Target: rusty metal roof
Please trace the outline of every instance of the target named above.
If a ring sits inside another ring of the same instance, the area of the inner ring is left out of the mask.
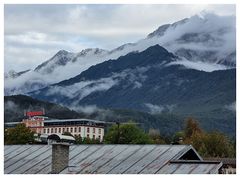
[[[65,174],[124,174],[170,174],[174,173],[179,174],[199,173],[203,174],[210,173],[217,173],[219,168],[223,165],[219,162],[203,161],[202,159],[197,153],[192,146],[188,145],[73,145],[70,146],[69,163],[69,167],[60,173]],[[52,145],[12,145],[10,146],[4,146],[4,174],[46,174],[51,173]],[[190,150],[195,156],[196,160],[191,161],[182,159]]]

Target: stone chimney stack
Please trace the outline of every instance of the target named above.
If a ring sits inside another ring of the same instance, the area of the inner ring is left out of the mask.
[[[69,144],[67,143],[56,143],[52,144],[52,174],[57,174],[64,170],[64,169],[68,167],[69,159]]]

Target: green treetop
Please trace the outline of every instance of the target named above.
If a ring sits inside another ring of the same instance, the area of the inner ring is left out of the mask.
[[[105,136],[105,140],[104,141],[105,143],[114,144],[148,144],[153,143],[149,136],[142,130],[133,123],[131,122],[130,122],[126,124],[114,125],[111,127]]]
[[[22,144],[33,143],[34,141],[34,132],[30,130],[30,129],[25,126],[25,124],[19,124],[14,128],[9,128],[5,130],[4,137],[4,143],[7,144]]]

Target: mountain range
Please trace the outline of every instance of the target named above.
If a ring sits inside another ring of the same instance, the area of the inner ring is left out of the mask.
[[[115,111],[123,111],[128,114],[122,118],[133,116],[146,116],[141,122],[148,123],[156,123],[157,127],[167,124],[167,128],[178,123],[187,117],[195,117],[206,130],[220,130],[234,137],[236,130],[236,71],[235,16],[218,16],[214,14],[206,14],[202,16],[197,15],[171,24],[164,24],[139,42],[125,44],[112,50],[105,50],[97,48],[85,49],[78,53],[74,53],[61,50],[50,59],[33,69],[12,77],[6,74],[5,83],[5,96],[18,93],[25,94],[36,99],[60,104],[79,112],[88,112],[92,108],[96,111],[110,110]],[[119,118],[119,114],[116,112],[107,119]],[[95,118],[101,118],[98,113]],[[133,117],[135,121],[140,121],[135,117]]]
[[[183,59],[177,62],[190,68],[207,71],[221,70],[236,67],[236,41],[235,16],[219,16],[211,13],[207,13],[201,16],[197,15],[179,21],[172,24],[165,24],[161,26],[145,38],[133,43],[127,43],[111,50],[107,50],[96,48],[85,49],[77,53],[61,50],[50,59],[38,65],[35,69],[29,70],[23,74],[16,77],[11,77],[6,71],[5,76],[5,85],[4,89],[5,95],[20,94],[25,93],[46,87],[47,86],[73,77],[86,70],[93,65],[101,63],[110,59],[114,60],[133,51],[137,51],[141,52],[151,46],[158,44]]]
[[[52,102],[58,103],[76,110],[80,107],[85,106],[95,106],[106,109],[128,109],[151,113],[152,114],[170,113],[182,116],[190,116],[195,117],[203,122],[210,124],[214,124],[216,128],[224,130],[222,127],[230,131],[234,126],[235,112],[228,107],[235,104],[236,98],[236,69],[220,70],[210,72],[200,71],[193,69],[186,68],[185,66],[174,63],[180,59],[172,53],[170,53],[164,48],[156,44],[141,52],[133,52],[121,57],[116,60],[109,60],[91,67],[89,69],[74,77],[33,92],[28,93],[31,97]]]

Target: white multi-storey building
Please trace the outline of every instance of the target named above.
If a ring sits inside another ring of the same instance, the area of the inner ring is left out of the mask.
[[[13,127],[17,124],[22,123],[24,124],[33,131],[38,134],[50,135],[55,134],[62,134],[67,132],[73,135],[74,136],[81,136],[81,138],[100,139],[98,140],[103,141],[104,133],[104,122],[94,120],[86,119],[56,119],[48,119],[48,117],[40,116],[32,116],[30,117],[21,121],[23,122],[5,123],[6,128],[7,127]]]
[[[41,130],[41,134],[45,134],[49,135],[54,134],[62,134],[66,132],[68,132],[72,134],[74,136],[80,136],[83,138],[98,139],[101,141],[103,140],[104,132],[104,122],[86,119],[68,119],[66,120],[45,120],[43,129]]]

